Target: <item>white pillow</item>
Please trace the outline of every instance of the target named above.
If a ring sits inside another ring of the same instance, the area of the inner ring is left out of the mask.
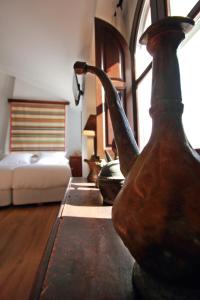
[[[32,153],[20,153],[22,152],[18,153],[12,152],[2,159],[1,163],[5,164],[5,165],[9,164],[7,165],[25,165],[30,163],[31,159]]]
[[[64,151],[43,151],[38,153],[40,157],[40,158],[51,157],[62,158],[66,158],[66,154],[68,154]]]
[[[68,164],[68,160],[65,155],[66,155],[65,152],[41,152],[40,159],[39,157],[38,164],[51,165],[66,165]]]
[[[40,158],[40,154],[36,153],[32,155],[30,159],[31,163],[35,163],[39,161]]]
[[[30,161],[32,164],[36,163],[40,163],[54,162],[60,160],[66,159],[66,153],[63,151],[58,152],[52,151],[42,151],[32,154]]]

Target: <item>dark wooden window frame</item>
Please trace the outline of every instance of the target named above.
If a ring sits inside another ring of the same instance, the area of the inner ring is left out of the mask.
[[[132,30],[131,34],[129,47],[130,49],[132,60],[132,77],[133,81],[132,85],[133,105],[133,116],[135,133],[135,137],[137,142],[139,141],[138,130],[138,114],[137,99],[137,95],[136,93],[138,85],[145,77],[152,68],[152,63],[146,66],[146,67],[143,71],[139,76],[140,77],[136,78],[135,69],[135,58],[134,56],[136,48],[137,38],[139,27],[141,16],[144,8],[145,0],[138,0],[135,11],[134,18],[132,26]],[[162,1],[158,0],[149,0],[150,2],[152,24],[160,19],[170,15],[169,4],[170,0],[166,0]],[[200,0],[195,4],[195,5],[190,11],[187,16],[191,18],[195,18],[200,12]]]
[[[124,107],[127,111],[130,117],[129,119],[132,129],[135,131],[132,118],[134,108],[133,107],[132,97],[131,93],[127,93],[131,90],[132,93],[132,71],[130,53],[129,48],[124,38],[119,31],[110,24],[105,21],[95,17],[95,33],[96,55],[96,66],[105,69],[105,61],[101,59],[104,57],[104,52],[105,50],[102,45],[102,42],[99,41],[99,35],[102,34],[103,30],[108,31],[113,35],[118,42],[123,54],[121,58],[124,62],[122,64],[123,68],[122,73],[122,78],[109,77],[110,78],[118,91],[125,90],[125,92],[127,103],[124,103]],[[105,132],[108,128],[108,126],[104,126],[107,128],[103,128],[101,124],[103,123],[103,110],[107,106],[103,107],[101,100],[102,94],[101,86],[97,80],[97,85],[96,89],[97,99],[96,107],[97,113],[97,132],[96,130],[97,138],[97,151],[98,155],[104,157],[104,150],[111,150],[111,147],[107,145],[109,140],[106,139],[108,136],[107,132]],[[105,139],[105,147],[101,147],[104,143],[104,137]],[[105,120],[106,124],[107,124],[109,120]],[[129,110],[126,106],[131,107]],[[125,86],[122,85],[126,82]],[[131,109],[131,113],[129,112]]]

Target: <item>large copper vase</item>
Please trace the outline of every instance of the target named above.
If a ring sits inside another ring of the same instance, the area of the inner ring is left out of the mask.
[[[152,134],[148,143],[133,165],[127,177],[122,190],[115,201],[113,209],[113,222],[117,231],[135,259],[142,269],[156,277],[165,281],[191,285],[199,278],[200,272],[200,186],[199,182],[200,170],[200,157],[191,147],[185,135],[182,124],[182,117],[183,107],[181,96],[179,69],[176,53],[176,49],[185,36],[184,32],[190,28],[193,22],[189,19],[173,17],[163,20],[151,26],[142,37],[140,41],[147,44],[147,49],[153,57],[153,70],[152,93],[150,113],[153,120]]]
[[[150,114],[153,121],[152,133],[149,142],[139,155],[138,150],[115,90],[104,72],[94,67],[75,65],[77,72],[91,72],[96,74],[100,79],[105,89],[119,155],[122,172],[126,178],[125,182],[114,203],[112,213],[114,227],[136,261],[136,270],[145,277],[172,286],[191,289],[196,289],[200,276],[200,186],[199,182],[200,174],[200,156],[192,148],[185,135],[182,124],[183,107],[181,93],[179,69],[176,51],[178,46],[194,23],[190,18],[169,17],[150,26],[141,38],[141,42],[147,45],[147,49],[153,57],[153,69],[152,92]],[[150,294],[145,299],[194,299],[190,296],[173,298],[173,296],[155,297]],[[136,277],[136,284],[141,282]],[[200,299],[198,295],[195,299]]]

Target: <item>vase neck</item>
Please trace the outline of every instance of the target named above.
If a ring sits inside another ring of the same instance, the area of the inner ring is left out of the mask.
[[[169,17],[161,21],[150,26],[141,38],[143,43],[147,44],[147,49],[153,58],[152,69],[152,85],[151,104],[150,113],[153,118],[159,116],[164,113],[164,114],[170,116],[175,114],[181,116],[183,111],[179,66],[177,55],[177,49],[182,40],[185,38],[185,34],[186,28],[191,27],[193,23],[192,19],[177,17]]]
[[[148,51],[150,52],[153,57],[152,93],[151,96],[151,113],[158,111],[159,113],[163,112],[172,113],[176,110],[176,113],[182,113],[182,97],[181,93],[180,76],[179,67],[176,50],[178,46],[185,36],[183,32],[171,30],[156,35],[149,39],[147,46]]]

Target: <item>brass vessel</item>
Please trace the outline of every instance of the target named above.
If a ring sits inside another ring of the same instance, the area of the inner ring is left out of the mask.
[[[116,197],[123,185],[124,181],[124,177],[121,172],[120,169],[119,159],[113,159],[109,156],[107,152],[106,151],[107,162],[102,168],[98,176],[98,186],[103,197],[103,202],[104,204],[113,205],[114,201]]]

